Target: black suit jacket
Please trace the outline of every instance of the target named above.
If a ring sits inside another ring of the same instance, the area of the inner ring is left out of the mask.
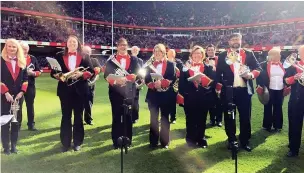
[[[164,73],[163,78],[168,80],[171,81],[170,85],[168,90],[164,92],[158,92],[154,89],[150,89],[149,87],[147,93],[146,98],[146,102],[157,103],[155,102],[162,103],[168,103],[168,101],[172,100],[172,98],[170,94],[171,93],[173,92],[173,87],[174,82],[176,79],[176,74],[174,62],[166,61],[166,69]],[[148,84],[153,81],[152,80],[151,73],[155,73],[149,68],[145,77],[145,83]]]
[[[304,88],[296,79],[295,82],[292,84],[290,84],[286,82],[287,79],[294,76],[298,73],[300,72],[294,67],[292,66],[288,68],[287,67],[286,72],[284,76],[284,82],[287,86],[291,86],[291,92],[289,101],[304,100]]]
[[[62,97],[68,97],[72,94],[77,94],[82,97],[84,98],[86,97],[88,92],[89,92],[89,88],[87,80],[81,79],[79,79],[81,80],[70,86],[68,86],[67,82],[58,81],[57,92],[57,96]],[[58,62],[60,65],[62,69],[62,71],[60,72],[52,69],[50,74],[52,78],[57,78],[53,75],[55,75],[59,73],[65,73],[70,72],[70,71],[64,61],[64,53],[62,52],[58,52],[60,53],[57,53],[55,58]],[[86,54],[77,53],[82,57],[82,58],[80,62],[79,67],[83,67],[85,68],[89,67],[88,71],[93,74],[94,74],[94,72],[92,64],[88,55]]]
[[[225,86],[233,86],[234,78],[234,74],[230,67],[226,62],[225,60],[227,56],[227,51],[224,51],[219,54],[217,67],[216,74],[216,78],[217,82],[222,84],[223,85],[223,89],[225,89]],[[262,70],[259,63],[256,58],[253,52],[245,50],[246,58],[244,64],[248,66],[251,72],[255,70],[261,72]],[[254,92],[253,84],[252,80],[248,80],[251,91],[252,95]],[[247,83],[247,80],[245,79],[244,78],[244,82]]]
[[[113,97],[124,98],[127,96],[126,93],[126,86],[122,87],[117,85],[113,85],[113,86],[109,84],[109,93],[110,97]],[[136,74],[138,71],[140,67],[139,66],[139,62],[137,57],[131,56],[130,57],[130,63],[129,67],[127,71],[130,74]],[[119,68],[109,59],[108,59],[106,63],[106,67],[104,75],[105,80],[107,78],[109,74],[115,74],[115,70]],[[132,86],[132,93],[127,93],[130,94],[128,97],[135,97],[135,93],[136,89],[135,83],[133,83]]]
[[[41,69],[39,64],[38,61],[35,56],[29,55],[30,57],[30,61],[27,62],[27,67],[29,67],[30,65],[30,67],[34,66],[33,72],[35,72],[39,75],[35,76],[28,76],[28,84],[31,85],[35,85],[35,78],[39,76],[41,72]]]
[[[6,62],[1,56],[1,65],[0,63],[1,69],[1,115],[6,114],[8,114],[10,109],[10,103],[6,101],[5,93],[8,92],[15,98],[18,93],[22,91],[25,93],[28,85],[28,77],[27,73],[26,68],[23,69],[19,67],[18,69],[18,64],[16,61],[16,70],[19,70],[18,74],[15,75],[17,76],[15,80],[9,70],[11,67],[10,63],[6,63]],[[8,66],[9,64],[10,66],[10,67]],[[16,71],[15,71],[16,73],[18,72]]]

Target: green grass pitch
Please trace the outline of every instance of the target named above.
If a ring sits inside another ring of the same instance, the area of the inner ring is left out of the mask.
[[[32,132],[28,131],[26,126],[27,120],[25,108],[25,103],[23,110],[23,124],[18,143],[19,153],[8,156],[1,154],[1,171],[4,173],[55,173],[59,172],[78,173],[120,173],[120,150],[113,150],[111,138],[111,112],[108,94],[107,84],[102,78],[97,83],[95,101],[93,108],[93,126],[85,126],[85,139],[81,149],[79,152],[70,151],[66,153],[60,153],[61,144],[59,136],[59,132],[61,117],[61,113],[59,100],[56,94],[57,81],[50,78],[48,74],[44,74],[38,78],[37,77],[35,107],[36,125],[39,130],[38,132]],[[208,128],[206,131],[209,146],[205,149],[190,149],[185,146],[185,117],[182,107],[177,107],[177,124],[171,125],[171,144],[168,150],[163,149],[151,150],[148,147],[149,141],[148,137],[149,131],[149,111],[144,100],[146,93],[146,89],[141,91],[140,104],[140,115],[139,122],[134,125],[133,142],[133,147],[131,147],[128,154],[124,156],[124,172],[129,173],[199,173],[203,172],[210,173],[230,173],[234,172],[234,162],[231,158],[231,154],[226,148],[226,142],[227,138],[223,127]],[[238,168],[240,173],[278,173],[282,172],[289,173],[304,173],[304,141],[302,138],[302,147],[298,158],[286,158],[285,155],[288,150],[288,131],[287,106],[288,98],[285,99],[283,108],[284,116],[284,125],[281,133],[270,133],[261,129],[263,112],[263,107],[259,102],[255,94],[252,100],[252,132],[251,145],[254,150],[250,153],[241,150],[238,155]]]

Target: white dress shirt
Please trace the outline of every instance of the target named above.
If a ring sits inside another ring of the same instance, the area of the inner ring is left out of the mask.
[[[240,70],[241,64],[240,62],[236,62],[233,64],[234,70],[234,80],[233,87],[246,87],[246,85],[243,78],[240,76]]]
[[[121,58],[120,61],[121,66],[125,69],[126,69],[126,59],[125,58]]]
[[[158,73],[161,74],[162,74],[163,63],[161,63],[157,65],[156,68]]]
[[[10,60],[11,62],[13,73],[15,73],[16,69],[16,61],[14,60]]]
[[[269,75],[270,81],[269,88],[273,90],[282,90],[284,87],[283,81],[284,73],[283,69],[278,65],[271,65],[270,70],[270,77]]]
[[[69,68],[71,71],[75,70],[76,65],[76,61],[77,57],[74,55],[70,55],[72,56],[69,56],[68,60],[69,58],[69,63],[68,66],[69,64]]]

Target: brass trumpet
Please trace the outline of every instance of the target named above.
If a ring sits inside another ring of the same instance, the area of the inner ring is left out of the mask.
[[[70,86],[74,84],[80,80],[81,79],[72,79],[73,76],[79,72],[85,72],[89,67],[86,68],[82,67],[79,67],[75,68],[75,70],[62,74],[60,76],[61,81],[66,82],[68,83],[68,86]],[[68,81],[72,81],[69,83],[68,82]]]
[[[284,62],[283,65],[284,68],[289,68],[290,66],[294,66],[294,67],[299,69],[303,71],[301,74],[300,78],[298,79],[299,85],[300,83],[303,87],[304,85],[304,66],[300,65],[297,61],[297,54],[295,53],[293,53],[287,57]]]

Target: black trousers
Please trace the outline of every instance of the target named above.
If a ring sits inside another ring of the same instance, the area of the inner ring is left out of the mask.
[[[170,127],[169,118],[170,109],[163,101],[162,103],[158,102],[148,102],[148,106],[150,113],[150,131],[149,136],[150,144],[153,145],[158,145],[158,141],[160,141],[161,145],[164,146],[169,145],[170,139],[169,135],[170,131]],[[159,131],[159,112],[161,116],[161,128]]]
[[[76,94],[70,94],[68,98],[66,97],[60,97],[62,113],[62,117],[60,131],[60,136],[61,142],[64,147],[70,147],[71,145],[72,137],[73,139],[74,146],[78,146],[82,144],[84,139],[84,133],[83,118],[82,120],[84,107],[83,99],[84,98]],[[74,112],[74,121],[72,126],[72,124],[72,112]]]
[[[216,96],[218,95],[214,95],[215,99],[214,99],[215,101],[214,106],[213,106],[208,110],[210,115],[210,120],[213,122],[222,122],[223,112],[222,104],[221,100]]]
[[[18,112],[17,117],[17,121],[19,122],[9,122],[6,124],[1,126],[1,137],[2,147],[5,149],[9,149],[9,144],[11,141],[11,145],[12,147],[17,145],[17,142],[19,134],[20,124],[21,124],[19,120],[21,119],[20,116],[22,116],[22,107],[23,98],[22,97],[19,101],[20,109]],[[3,115],[7,115],[10,113],[11,103],[8,103],[5,98],[4,94],[2,98],[1,97],[2,105],[1,112],[1,116]]]
[[[139,119],[139,94],[140,90],[136,90],[136,95],[134,99],[133,107],[132,112],[132,120],[134,123],[134,121]]]
[[[185,97],[184,104],[184,110],[186,117],[186,142],[189,144],[197,144],[197,142],[199,146],[203,141],[205,136],[206,124],[208,109],[205,104],[200,101],[199,96],[195,96],[197,97],[193,97],[189,98]]]
[[[25,100],[27,109],[27,115],[28,121],[27,123],[28,127],[33,127],[35,125],[34,116],[35,118],[34,109],[34,101],[36,94],[36,90],[35,85],[28,85],[28,87],[26,93],[24,95]],[[21,117],[21,122],[22,120],[22,115]]]
[[[289,104],[289,113],[291,113],[289,117],[289,147],[291,151],[295,152],[299,152],[299,150],[301,143],[301,139],[303,126],[304,110],[303,103],[304,105],[304,100],[298,100],[296,101],[290,102],[291,104]],[[293,105],[290,105],[292,104],[293,102]]]
[[[92,109],[93,103],[95,92],[95,86],[91,87],[90,87],[87,100],[84,105],[84,121],[88,124],[90,124],[93,119],[92,118]]]
[[[264,112],[263,127],[267,129],[271,129],[272,127],[278,129],[282,129],[283,123],[283,113],[282,109],[283,101],[283,90],[273,90],[269,89],[270,99],[268,103],[269,104],[264,105]]]
[[[176,98],[178,93],[176,92],[173,91],[175,90],[171,90],[169,91],[173,93],[172,94],[171,97],[172,101],[170,101],[170,105],[167,106],[171,109],[170,111],[170,115],[169,113],[170,117],[170,121],[175,121],[176,119]]]
[[[233,88],[233,101],[236,106],[239,113],[240,131],[239,139],[242,145],[245,145],[249,143],[249,139],[251,138],[251,121],[250,123],[251,116],[251,95],[248,94],[247,88]],[[228,103],[226,102],[224,108],[225,106],[225,115],[224,119],[225,123],[225,130],[228,137],[228,142],[236,141],[236,121],[229,116],[228,113]],[[236,115],[236,111],[234,114]]]
[[[133,126],[132,119],[132,109],[129,113],[125,114],[124,113],[124,99],[121,95],[117,93],[115,94],[110,94],[109,92],[110,103],[111,101],[112,115],[112,129],[111,133],[112,137],[113,145],[118,146],[117,141],[119,137],[124,136],[130,139],[131,143],[132,141],[132,130]]]

